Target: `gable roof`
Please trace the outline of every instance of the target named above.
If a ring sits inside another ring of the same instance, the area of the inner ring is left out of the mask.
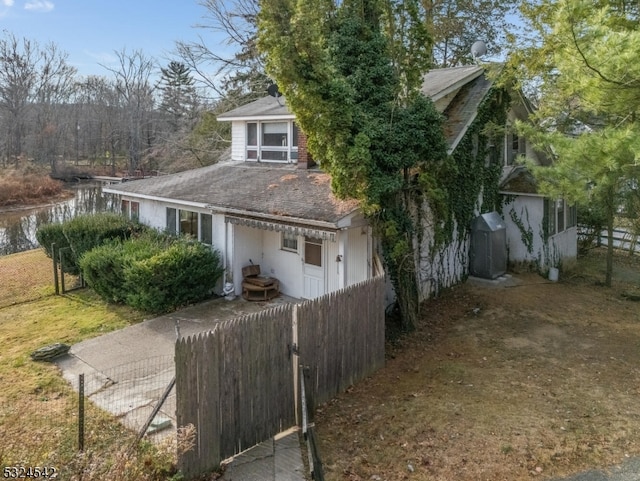
[[[433,101],[445,117],[444,131],[449,153],[453,152],[476,116],[478,107],[493,84],[484,74],[485,69],[479,65],[467,66],[437,69],[431,70],[424,76],[421,91]],[[284,97],[276,98],[267,96],[217,116],[219,121],[295,119],[295,116],[288,110]]]
[[[266,96],[222,114],[217,117],[218,120],[223,121],[259,119],[269,118],[274,119],[293,119],[294,115],[287,108],[284,97],[277,98],[270,96]]]
[[[500,183],[500,190],[505,193],[534,195],[538,193],[538,187],[536,179],[526,166],[522,165],[514,165],[504,171]]]
[[[106,187],[104,191],[118,194],[208,208],[225,214],[274,219],[305,224],[326,223],[325,227],[337,227],[338,222],[358,210],[358,201],[337,199],[331,191],[330,176],[322,171],[298,169],[288,165],[281,165],[250,163],[223,162],[209,166],[169,175],[127,182]]]
[[[468,66],[434,69],[425,74],[421,88],[421,92],[435,102],[441,99],[447,95],[454,92],[472,80],[480,76],[485,71],[482,67],[475,65]]]

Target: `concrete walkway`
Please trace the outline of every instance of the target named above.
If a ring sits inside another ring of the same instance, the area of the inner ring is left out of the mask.
[[[68,355],[56,360],[64,378],[78,390],[79,374],[84,374],[85,395],[97,405],[119,417],[122,423],[134,430],[141,430],[165,390],[175,376],[174,353],[177,330],[182,338],[211,330],[216,323],[297,300],[283,296],[266,302],[250,302],[240,298],[230,301],[219,299],[206,302],[166,315],[155,318],[72,345]],[[304,480],[301,449],[296,431],[265,442],[235,457],[228,466],[223,481],[271,480],[300,481]],[[175,433],[176,415],[175,394],[171,394],[150,427],[158,426],[158,431],[150,437],[160,439]]]
[[[305,469],[302,461],[299,436],[297,430],[283,433],[270,440],[252,448],[236,456],[231,463],[227,465],[225,472],[220,481],[306,481],[304,473]]]
[[[565,478],[555,478],[548,481],[640,481],[640,458],[634,457],[636,458],[630,458],[621,464],[608,469],[598,470],[592,470]]]

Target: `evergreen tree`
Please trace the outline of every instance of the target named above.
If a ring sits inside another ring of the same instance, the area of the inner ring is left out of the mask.
[[[162,100],[159,109],[169,115],[171,128],[173,132],[178,131],[182,120],[190,120],[194,115],[197,105],[197,97],[194,85],[195,81],[191,74],[190,69],[183,63],[175,61],[171,61],[166,68],[161,68],[161,78],[159,88],[162,93]]]
[[[609,236],[605,285],[611,286],[613,262],[613,227],[618,212],[631,188],[636,190],[640,176],[640,40],[638,3],[629,1],[545,0],[524,9],[525,15],[541,40],[520,50],[512,59],[514,78],[533,82],[539,91],[539,109],[535,117],[537,123],[534,128],[521,127],[540,149],[547,148],[555,161],[553,167],[536,169],[541,192],[552,197],[563,197],[571,201],[597,204],[604,212]]]

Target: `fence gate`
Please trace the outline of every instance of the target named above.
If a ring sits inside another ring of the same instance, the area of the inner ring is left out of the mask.
[[[213,331],[180,340],[176,345],[176,367],[177,425],[195,424],[196,432],[196,444],[194,449],[179,457],[179,468],[188,479],[217,468],[223,460],[270,438],[295,424],[294,387],[292,381],[293,373],[291,357],[292,338],[291,315],[292,305],[287,305],[218,324]]]

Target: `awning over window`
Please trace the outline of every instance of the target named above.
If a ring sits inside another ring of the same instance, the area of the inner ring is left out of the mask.
[[[225,222],[237,225],[241,225],[259,229],[280,232],[287,232],[296,235],[300,235],[328,240],[332,242],[336,242],[336,232],[307,226],[303,226],[292,224],[287,224],[255,219],[240,217],[230,216],[226,215],[225,218]]]

